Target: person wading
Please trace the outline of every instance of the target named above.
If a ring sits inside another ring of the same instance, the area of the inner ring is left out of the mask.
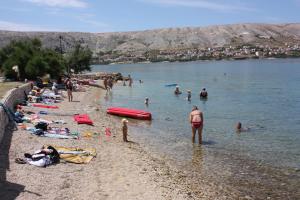
[[[203,121],[204,121],[203,114],[198,108],[197,106],[193,106],[192,112],[190,113],[189,120],[191,124],[192,130],[192,142],[195,143],[195,137],[197,130],[198,132],[199,140],[199,144],[202,144],[202,139]]]

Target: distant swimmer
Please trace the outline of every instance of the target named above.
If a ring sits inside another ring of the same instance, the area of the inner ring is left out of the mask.
[[[203,88],[201,92],[200,93],[200,98],[207,98],[208,96],[208,92],[207,94],[206,88]]]
[[[193,106],[192,111],[190,114],[189,118],[190,124],[191,122],[192,132],[192,142],[195,143],[195,137],[197,130],[198,132],[198,138],[199,144],[202,144],[202,134],[204,118],[203,117],[203,113],[199,110],[197,106]]]
[[[249,131],[251,129],[247,127],[245,128],[242,127],[242,123],[240,122],[239,121],[236,125],[236,131],[237,133]]]
[[[190,101],[191,101],[191,90],[188,90],[187,93],[187,100]]]
[[[179,89],[179,86],[176,86],[174,93],[176,95],[178,95],[182,93]]]
[[[149,98],[147,96],[145,99],[145,105],[148,106],[149,104]]]
[[[139,80],[139,83],[142,84],[144,82],[141,80]]]

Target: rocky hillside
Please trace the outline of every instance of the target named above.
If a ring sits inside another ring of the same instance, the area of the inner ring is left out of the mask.
[[[117,52],[118,54],[129,53],[143,54],[152,50],[166,50],[181,49],[217,47],[243,45],[247,44],[258,45],[280,46],[286,43],[293,44],[297,43],[300,44],[300,23],[292,24],[281,24],[277,25],[265,24],[244,24],[226,25],[192,28],[188,27],[184,28],[172,28],[131,32],[97,33],[61,32],[22,32],[0,31],[0,48],[7,44],[12,40],[16,40],[35,37],[40,38],[44,46],[56,49],[60,49],[60,36],[62,47],[64,52],[68,51],[77,40],[91,48],[95,55],[102,55],[108,52]]]

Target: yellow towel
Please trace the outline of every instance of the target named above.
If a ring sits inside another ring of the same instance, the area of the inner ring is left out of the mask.
[[[51,146],[53,147],[58,151],[60,155],[60,158],[68,162],[79,164],[86,164],[88,163],[97,155],[96,150],[95,148],[71,148],[58,146],[52,145],[46,145],[47,148],[47,146]],[[66,152],[64,153],[60,153],[61,152]]]

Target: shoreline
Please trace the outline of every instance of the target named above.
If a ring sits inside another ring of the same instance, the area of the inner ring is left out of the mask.
[[[86,131],[94,132],[98,134],[90,138],[86,138],[82,137],[78,140],[65,140],[40,137],[31,134],[26,131],[20,129],[12,133],[11,141],[8,140],[8,135],[4,136],[1,146],[1,151],[4,147],[9,148],[9,169],[6,173],[6,182],[1,182],[0,196],[10,199],[15,196],[18,199],[131,199],[198,199],[187,186],[183,184],[184,176],[179,172],[172,169],[163,161],[153,157],[135,142],[123,143],[119,126],[112,117],[107,115],[101,107],[99,112],[97,106],[97,101],[103,94],[103,90],[91,87],[85,92],[74,92],[74,102],[64,102],[57,104],[60,109],[54,112],[62,114],[88,113],[95,124],[94,126],[82,125],[76,125],[71,116],[62,116],[42,115],[43,118],[51,120],[58,119],[63,119],[68,123],[64,126],[70,128],[71,131],[78,131],[82,133]],[[93,159],[90,163],[82,165],[62,162],[56,165],[52,165],[45,168],[41,168],[30,165],[21,165],[14,162],[15,158],[22,158],[24,153],[35,151],[45,144],[49,144],[70,147],[79,147],[83,148],[90,147],[96,148],[97,152],[97,157]],[[112,131],[112,137],[105,136],[104,131],[106,127],[110,127]],[[31,107],[24,107],[25,110],[38,111],[39,109]],[[19,189],[13,188],[11,183],[22,186]],[[211,195],[202,195],[203,198]],[[88,99],[84,98],[87,96],[91,97]]]
[[[300,59],[300,57],[297,57],[292,56],[288,57],[253,57],[233,58],[211,59],[206,59],[188,60],[171,60],[173,61],[166,60],[154,62],[153,61],[149,61],[131,62],[132,61],[125,62],[121,62],[103,63],[92,63],[93,67],[95,65],[108,65],[106,66],[113,65],[117,65],[136,64],[146,64],[165,63],[174,63],[193,62],[197,62],[201,61],[205,62],[210,61],[232,61],[251,60],[266,60],[285,59]]]
[[[86,92],[74,92],[74,103],[65,101],[58,104],[59,110],[54,112],[70,115],[77,113],[88,113],[95,124],[94,126],[82,125],[76,125],[71,116],[63,116],[41,115],[46,119],[62,119],[67,122],[66,126],[72,131],[98,133],[89,138],[81,136],[79,140],[64,140],[40,137],[31,134],[26,131],[20,130],[14,132],[9,151],[9,164],[10,168],[6,173],[7,182],[16,184],[25,187],[21,189],[12,188],[11,184],[0,184],[0,195],[9,199],[17,190],[20,195],[15,199],[141,199],[242,199],[265,198],[263,190],[261,196],[252,196],[249,188],[256,185],[254,180],[244,182],[250,187],[240,190],[226,186],[228,180],[221,176],[217,181],[211,178],[208,172],[215,169],[202,168],[201,162],[207,162],[207,156],[204,158],[197,155],[191,161],[193,165],[188,167],[175,165],[169,158],[153,152],[131,135],[131,128],[129,123],[129,143],[123,143],[122,138],[120,117],[106,115],[106,110],[99,98],[104,98],[105,90],[90,86]],[[40,168],[30,165],[19,165],[14,162],[15,158],[22,157],[25,152],[33,152],[45,144],[60,145],[60,146],[85,148],[90,147],[96,148],[98,156],[89,163],[82,165],[62,162],[45,168]],[[104,132],[107,126],[112,130],[112,137],[106,136]],[[27,110],[37,111],[40,109],[29,107],[23,107]],[[238,179],[242,179],[243,175],[236,171]],[[262,166],[258,169],[262,172],[266,169]],[[4,140],[4,146],[7,146],[9,141]],[[242,160],[233,159],[237,162],[242,162]],[[1,153],[3,147],[3,143],[1,143]],[[196,152],[201,149],[195,147]],[[253,171],[250,167],[248,171]]]

